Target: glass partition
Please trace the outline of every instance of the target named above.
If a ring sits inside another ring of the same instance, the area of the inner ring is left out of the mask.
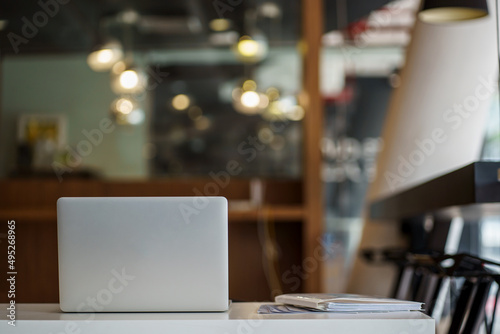
[[[377,155],[384,144],[380,138],[389,100],[393,90],[399,84],[399,71],[404,63],[405,54],[419,1],[406,0],[380,3],[372,2],[369,7],[355,5],[347,1],[325,2],[326,10],[337,14],[326,17],[323,41],[324,46],[321,73],[321,81],[325,104],[325,126],[322,147],[323,156],[322,177],[324,184],[325,216],[325,227],[324,244],[329,256],[325,263],[324,285],[327,292],[344,292],[348,287],[348,280],[357,252],[362,232],[367,190],[375,176]]]
[[[301,65],[296,45],[299,39],[300,15],[300,1],[289,1],[234,1],[230,3],[215,1],[179,1],[161,5],[138,4],[126,8],[118,4],[78,2],[57,7],[57,14],[51,17],[35,5],[28,8],[6,8],[5,28],[0,31],[2,55],[2,109],[0,167],[0,177],[56,176],[61,180],[68,177],[98,177],[108,179],[143,179],[161,177],[193,177],[206,176],[213,170],[224,170],[229,161],[236,161],[241,167],[238,177],[254,177],[301,178],[301,120],[305,113],[296,100],[300,89]],[[45,26],[21,17],[31,9],[48,17]],[[28,38],[23,35],[35,30],[38,35]],[[84,18],[89,20],[86,26],[78,26]],[[67,19],[75,19],[74,24],[68,24]]]

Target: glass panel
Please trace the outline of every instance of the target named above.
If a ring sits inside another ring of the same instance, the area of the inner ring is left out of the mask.
[[[151,127],[151,145],[155,152],[151,162],[151,172],[152,176],[207,175],[211,172],[225,170],[229,161],[235,161],[240,166],[238,176],[284,177],[293,178],[300,177],[300,159],[301,125],[298,121],[273,115],[268,112],[269,106],[258,112],[247,114],[243,111],[236,110],[244,97],[236,94],[239,87],[257,85],[256,98],[261,104],[270,105],[268,95],[272,94],[284,76],[289,76],[286,69],[272,62],[250,67],[255,76],[246,75],[248,68],[242,64],[192,65],[178,64],[162,67],[162,71],[170,74],[153,92],[153,109]],[[281,48],[270,52],[269,59],[286,58],[292,60],[286,64],[294,69],[296,75],[299,64],[297,55],[293,49]],[[291,81],[290,87],[279,87],[282,94],[286,91],[294,92],[298,90],[299,77],[294,77]],[[275,78],[266,77],[267,72],[274,72]],[[242,94],[250,94],[255,91],[247,91]]]
[[[322,147],[324,158],[322,172],[324,187],[326,233],[325,238],[329,256],[325,264],[324,282],[327,292],[344,292],[347,286],[347,282],[361,236],[366,192],[375,174],[375,159],[383,144],[380,138],[385,115],[392,89],[398,85],[399,71],[404,62],[405,48],[408,43],[418,1],[406,1],[372,2],[359,6],[349,1],[325,1],[326,10],[325,33],[323,39],[324,49],[322,54],[321,87],[325,102],[325,129]]]
[[[300,1],[166,1],[161,4],[134,2],[128,7],[112,2],[97,3],[85,2],[57,6],[57,14],[49,18],[43,9],[32,3],[28,8],[4,7],[6,29],[0,29],[2,52],[2,126],[1,131],[0,176],[56,176],[60,178],[83,176],[99,176],[107,178],[141,178],[173,176],[207,176],[212,171],[226,169],[229,161],[235,160],[241,165],[240,177],[264,177],[301,178],[302,109],[298,105],[296,96],[300,90],[301,66],[296,44],[299,39],[300,17]],[[37,13],[36,18],[47,17],[47,23],[42,25],[22,16],[29,12]]]

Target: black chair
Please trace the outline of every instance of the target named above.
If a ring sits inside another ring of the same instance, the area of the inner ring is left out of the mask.
[[[364,250],[362,254],[365,259],[371,263],[389,262],[395,264],[399,270],[399,275],[393,290],[393,298],[418,301],[425,303],[425,313],[435,318],[437,323],[451,319],[449,327],[443,331],[449,334],[475,334],[479,332],[481,325],[485,324],[487,334],[492,334],[500,288],[500,264],[467,254],[445,255],[434,252],[416,254],[398,249],[386,249],[381,251],[369,250]],[[497,292],[492,315],[488,318],[485,313],[485,307],[493,285],[497,285]],[[446,297],[449,297],[450,303],[449,309],[444,308]]]

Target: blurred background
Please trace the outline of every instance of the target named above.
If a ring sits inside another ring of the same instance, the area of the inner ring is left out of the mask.
[[[398,136],[382,136],[392,94],[402,84],[401,71],[411,53],[407,54],[421,1],[345,0],[304,1],[294,0],[190,0],[182,1],[44,0],[26,3],[3,1],[0,5],[1,108],[0,113],[0,217],[18,221],[19,262],[26,275],[19,277],[20,302],[57,302],[57,252],[54,202],[61,196],[127,196],[224,195],[230,200],[230,297],[237,300],[270,300],[277,294],[288,292],[390,292],[393,271],[387,263],[374,285],[351,278],[366,221],[367,190],[380,172],[375,159],[384,148],[398,143],[407,131],[411,144],[416,136],[411,130],[418,122],[410,121]],[[456,249],[500,260],[500,231],[497,218],[488,218],[464,227]],[[496,159],[498,105],[495,92],[487,100],[483,118],[475,125],[474,145],[466,157]],[[377,223],[363,246],[399,246],[406,245],[412,234],[395,223]],[[444,170],[426,161],[432,172],[417,175],[416,183]],[[429,50],[436,56],[424,59],[423,64],[450,61]],[[467,155],[459,147],[448,150],[439,156]],[[488,56],[488,69],[496,81],[494,58]],[[465,27],[449,33],[463,40]],[[427,113],[436,112],[425,107],[419,118],[425,123]],[[413,103],[417,107],[429,95],[423,94]],[[480,61],[481,51],[469,61]],[[459,50],[448,48],[461,60]],[[0,229],[0,241],[7,235]],[[439,86],[446,92],[454,88]]]

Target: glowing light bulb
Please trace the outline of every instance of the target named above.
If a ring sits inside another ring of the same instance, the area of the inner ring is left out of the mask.
[[[87,62],[90,68],[95,71],[99,72],[103,71],[107,71],[111,69],[113,65],[121,59],[123,55],[123,51],[120,43],[115,41],[111,41],[103,45],[98,49],[90,53],[87,58]]]
[[[257,89],[257,85],[255,81],[250,79],[244,82],[242,86],[243,90],[248,91],[253,91]]]
[[[130,114],[134,108],[134,106],[133,102],[128,99],[124,98],[121,98],[116,101],[115,106],[117,111],[122,113],[123,114]]]
[[[259,53],[259,43],[256,41],[248,37],[244,38],[243,38],[238,42],[237,49],[240,54],[245,57],[256,57]]]
[[[126,70],[120,74],[119,81],[121,86],[126,89],[132,89],[138,86],[139,82],[139,76],[137,72],[133,70]]]
[[[260,109],[264,109],[268,107],[269,105],[269,99],[267,95],[262,93],[259,93],[259,98],[260,100],[258,106]]]
[[[188,96],[184,94],[177,94],[172,100],[172,105],[174,109],[179,110],[184,110],[188,108],[190,106],[191,102]]]
[[[229,29],[230,25],[230,21],[226,19],[220,18],[218,19],[214,19],[210,21],[209,25],[212,30],[220,32],[221,31],[225,31]]]
[[[267,95],[269,100],[272,101],[278,100],[280,96],[280,93],[278,89],[274,87],[271,87],[267,89],[266,92]]]
[[[237,43],[233,45],[232,49],[236,56],[239,61],[245,62],[254,63],[261,60],[266,56],[268,48],[268,44],[266,38],[262,35],[257,35],[253,37],[247,36],[242,36]]]
[[[260,102],[260,97],[258,93],[254,91],[245,91],[241,96],[241,104],[246,107],[250,108],[254,108],[258,106]]]
[[[101,63],[107,63],[111,61],[113,57],[113,53],[112,50],[108,49],[102,49],[97,52],[97,61]]]

